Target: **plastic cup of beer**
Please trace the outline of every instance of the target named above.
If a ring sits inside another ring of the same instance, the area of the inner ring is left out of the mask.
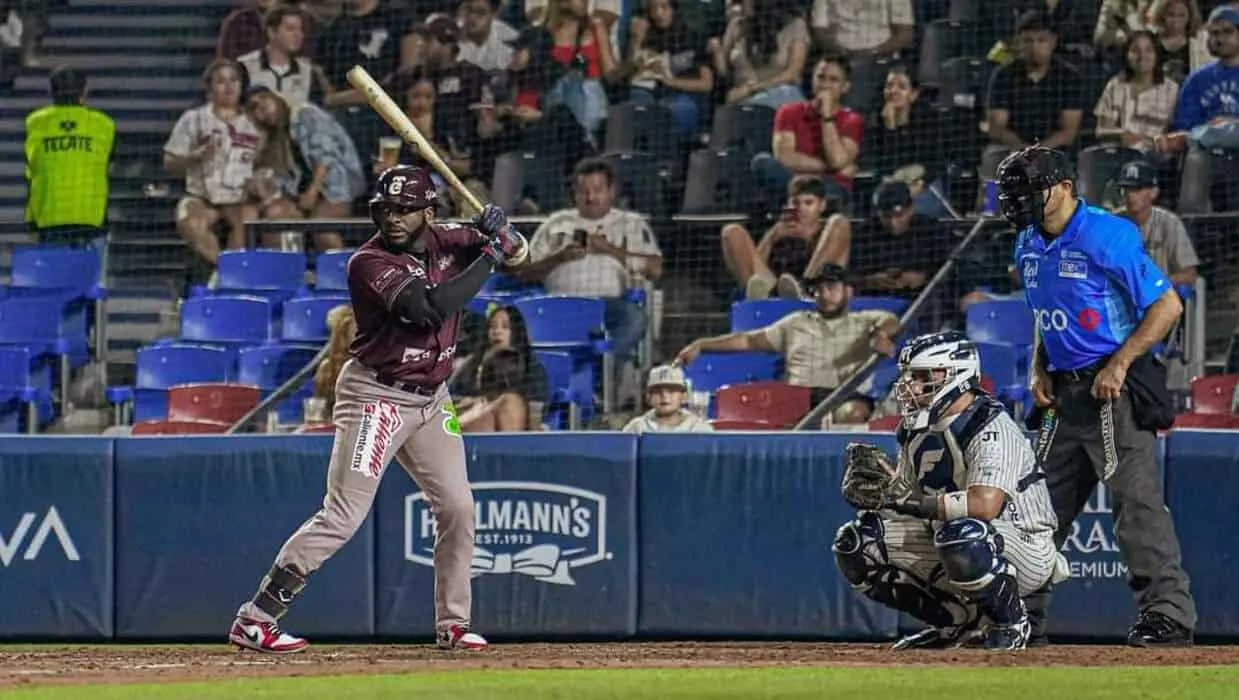
[[[379,139],[380,151],[380,160],[387,162],[397,162],[399,158],[402,142],[399,138],[393,137],[383,137]]]

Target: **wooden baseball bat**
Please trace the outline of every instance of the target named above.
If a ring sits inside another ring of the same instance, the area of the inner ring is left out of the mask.
[[[459,178],[441,157],[433,145],[417,128],[405,113],[371,75],[361,65],[356,65],[347,72],[347,80],[356,89],[361,92],[372,109],[407,143],[415,148],[418,153],[465,201],[468,205],[480,213],[485,205]],[[505,266],[518,266],[528,257],[528,245],[523,236],[513,229],[509,232],[516,236],[519,242],[517,253],[504,261]]]

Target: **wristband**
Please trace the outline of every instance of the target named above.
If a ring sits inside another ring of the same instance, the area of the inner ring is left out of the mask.
[[[959,491],[943,494],[943,510],[946,521],[951,521],[963,518],[968,517],[968,495],[966,491]]]
[[[938,497],[934,495],[911,496],[907,501],[892,505],[891,509],[898,513],[909,515],[926,520],[937,518],[938,508]]]

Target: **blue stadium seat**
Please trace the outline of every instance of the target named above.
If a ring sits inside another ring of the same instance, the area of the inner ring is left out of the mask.
[[[849,310],[853,311],[872,310],[888,311],[897,317],[901,317],[911,304],[910,300],[896,297],[855,296],[850,299]]]
[[[995,393],[1000,400],[1009,405],[1019,403],[1024,405],[1020,407],[1021,411],[1029,398],[1027,372],[1029,359],[1027,348],[1006,343],[978,342],[977,345],[980,358],[982,374],[993,380]],[[1017,411],[1016,416],[1022,416],[1022,412]]]
[[[319,345],[329,338],[330,332],[326,324],[327,315],[335,307],[341,305],[349,305],[349,298],[345,296],[312,296],[287,300],[284,304],[281,336],[283,341]]]
[[[223,294],[250,294],[278,301],[289,298],[305,287],[306,259],[304,253],[298,252],[271,250],[226,250],[219,255],[217,292]]]
[[[754,330],[765,327],[793,312],[814,309],[813,301],[784,298],[771,298],[759,300],[745,300],[734,302],[731,307],[731,328],[733,332]]]
[[[1033,315],[1024,301],[1001,299],[974,303],[968,307],[966,314],[966,333],[974,342],[1001,343],[1023,346],[1030,346],[1033,342]]]
[[[570,426],[565,408],[570,404],[575,405],[580,409],[582,420],[587,420],[592,415],[594,382],[591,364],[576,362],[570,353],[561,351],[549,351],[539,350],[534,353],[546,376],[548,392],[550,399],[543,416],[543,423],[554,429],[566,429]]]
[[[315,283],[314,288],[316,293],[347,292],[347,263],[354,251],[353,249],[341,249],[322,252],[317,257],[315,263]]]
[[[26,347],[0,346],[0,433],[8,434],[22,432],[27,426],[27,411],[32,404],[38,408],[35,418],[36,423],[42,424],[52,419],[52,409],[50,389],[50,373],[46,371],[46,365],[37,362],[34,354]],[[38,365],[41,370],[33,370]]]
[[[38,290],[61,290],[75,294],[71,297],[97,298],[101,279],[100,252],[94,249],[59,246],[31,245],[13,247],[12,262],[11,287]]]
[[[311,362],[317,353],[315,349],[297,345],[270,344],[243,348],[238,355],[236,379],[239,383],[255,386],[265,391],[276,389]]]
[[[539,349],[575,349],[588,350],[595,354],[602,354],[610,345],[605,339],[605,303],[601,298],[554,295],[538,295],[516,299],[513,303],[524,318],[532,345]]]
[[[262,344],[271,339],[271,328],[273,304],[265,298],[249,295],[220,295],[189,298],[184,301],[181,311],[181,340],[232,346]]]
[[[696,360],[685,368],[685,373],[691,384],[692,391],[714,392],[723,385],[776,379],[781,372],[782,362],[780,357],[777,353],[755,352],[717,353],[707,352],[700,354]]]
[[[858,392],[876,402],[883,402],[891,391],[899,375],[898,363],[896,359],[883,357],[877,364],[867,379],[860,384]]]
[[[136,376],[134,387],[111,387],[107,396],[112,404],[133,401],[133,418],[134,422],[167,417],[167,391],[174,385],[226,381],[232,377],[233,354],[221,348],[195,344],[174,342],[149,346],[139,349],[136,354]]]
[[[58,297],[11,297],[0,299],[0,345],[28,347],[34,355],[62,355],[69,351],[70,341],[64,332],[63,325],[64,304]]]

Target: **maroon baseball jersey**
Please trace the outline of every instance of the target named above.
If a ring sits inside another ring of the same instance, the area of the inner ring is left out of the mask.
[[[444,381],[450,376],[459,328],[459,314],[446,319],[438,331],[405,323],[391,308],[398,295],[413,279],[424,278],[429,289],[459,274],[480,254],[479,231],[468,225],[434,223],[424,235],[428,237],[426,251],[420,255],[389,252],[377,234],[357,249],[347,263],[347,279],[357,330],[349,352],[364,365],[376,371],[380,378],[432,387]]]

